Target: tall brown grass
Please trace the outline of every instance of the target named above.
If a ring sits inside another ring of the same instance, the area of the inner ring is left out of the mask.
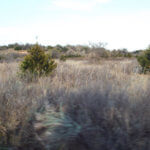
[[[113,61],[104,61],[99,64],[91,64],[87,61],[73,61],[69,60],[69,61],[59,63],[56,71],[52,76],[40,78],[34,82],[28,83],[18,78],[17,73],[18,64],[14,63],[8,64],[4,63],[0,64],[0,145],[3,146],[19,149],[30,150],[42,149],[51,150],[121,150],[146,150],[150,149],[150,76],[138,74],[136,70],[138,66],[137,62],[135,60]]]

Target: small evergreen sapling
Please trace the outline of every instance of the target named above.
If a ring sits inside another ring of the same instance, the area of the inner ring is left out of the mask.
[[[137,57],[137,59],[142,68],[142,71],[143,73],[150,72],[150,46],[144,53],[143,55]]]
[[[39,77],[44,75],[45,76],[49,75],[57,66],[57,65],[54,60],[52,60],[50,55],[46,54],[45,53],[43,49],[37,44],[34,46],[29,50],[29,54],[26,56],[25,57],[20,66],[21,72],[24,74],[29,73],[35,76],[36,77],[38,76]]]

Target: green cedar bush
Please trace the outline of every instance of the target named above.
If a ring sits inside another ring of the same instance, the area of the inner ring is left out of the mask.
[[[44,51],[37,43],[36,45],[32,47],[29,51],[29,54],[25,56],[25,57],[20,66],[20,69],[23,74],[26,74],[31,73],[29,74],[36,76],[34,77],[39,77],[44,75],[45,76],[49,75],[57,66],[57,65],[54,60],[52,60],[51,56],[47,54],[46,55]]]
[[[66,61],[66,56],[65,55],[61,55],[60,57],[60,61]]]
[[[143,54],[143,55],[137,57],[137,59],[142,68],[142,71],[143,73],[150,72],[150,46]]]
[[[18,45],[14,48],[16,51],[22,50],[22,47]]]

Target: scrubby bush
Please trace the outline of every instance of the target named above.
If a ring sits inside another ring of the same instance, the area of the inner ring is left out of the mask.
[[[63,52],[67,52],[68,50],[68,48],[64,46],[58,45],[55,46],[55,47],[58,51]]]
[[[60,60],[61,61],[66,61],[66,59],[65,55],[61,55]]]
[[[54,60],[52,60],[50,55],[46,54],[45,53],[42,49],[37,43],[36,45],[29,50],[29,54],[26,56],[25,57],[20,66],[21,71],[23,74],[30,73],[31,75],[38,76],[46,75],[46,76],[50,74],[57,66],[57,65]]]
[[[71,58],[82,57],[81,55],[77,54],[70,54],[65,56],[67,57],[65,58]]]
[[[127,53],[126,55],[125,53],[125,57],[131,58],[132,56],[132,54],[131,53]]]
[[[61,54],[62,53],[55,48],[51,49],[49,49],[49,52],[51,56],[54,60],[55,57],[56,59],[60,58]]]
[[[18,47],[17,45],[14,49],[18,51],[23,49],[22,48],[22,47],[18,45]]]
[[[142,55],[137,57],[137,59],[142,68],[142,71],[143,73],[150,72],[150,46]]]
[[[9,49],[22,50],[26,50],[30,49],[33,45],[34,44],[30,44],[28,43],[24,44],[14,43],[15,44],[10,44],[6,47]],[[43,45],[43,47],[44,47],[44,46]]]
[[[2,55],[0,55],[0,60],[3,60],[4,58],[4,56]]]

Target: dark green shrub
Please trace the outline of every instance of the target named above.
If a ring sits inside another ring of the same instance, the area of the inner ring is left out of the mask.
[[[49,52],[52,58],[56,58],[56,59],[60,58],[61,53],[56,49],[54,48],[55,49],[50,49]]]
[[[131,58],[132,56],[132,54],[131,53],[127,53],[126,55],[125,53],[125,57]]]
[[[18,45],[18,47],[17,45],[14,49],[18,51],[23,49],[22,48],[22,47]]]
[[[142,55],[137,57],[137,59],[142,68],[142,71],[143,73],[150,72],[150,48],[148,48]]]
[[[66,61],[66,56],[65,55],[61,55],[60,60],[61,61]]]
[[[64,46],[58,45],[55,46],[55,47],[58,51],[63,52],[67,52],[68,50],[68,48]]]
[[[5,58],[3,55],[0,55],[0,61],[3,61]]]
[[[2,60],[2,56],[0,56],[0,60]]]
[[[20,66],[21,72],[24,74],[28,73],[35,76],[49,75],[57,66],[57,65],[54,60],[52,60],[50,55],[46,54],[45,53],[42,49],[37,43],[36,45],[29,50],[29,54],[25,56],[25,57]]]
[[[82,57],[81,55],[77,54],[71,54],[64,56],[67,58],[71,58]]]

